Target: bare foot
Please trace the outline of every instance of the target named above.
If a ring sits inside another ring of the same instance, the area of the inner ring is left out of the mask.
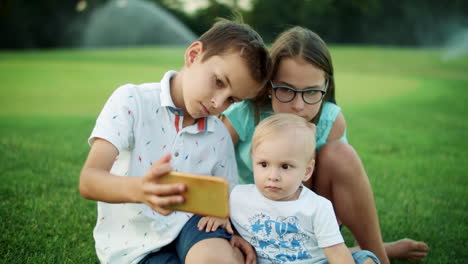
[[[427,244],[423,242],[417,241],[410,239],[406,238],[397,241],[385,243],[384,244],[385,249],[389,259],[401,259],[413,261],[419,261],[423,259],[427,255],[429,248]]]

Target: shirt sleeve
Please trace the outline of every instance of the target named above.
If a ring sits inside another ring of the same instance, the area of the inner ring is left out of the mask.
[[[214,167],[212,171],[213,175],[219,176],[225,178],[229,182],[229,186],[230,192],[238,183],[238,172],[236,160],[234,147],[231,138],[230,140],[230,135],[227,129],[219,122],[222,127],[218,128],[222,132],[219,139],[218,144],[220,153],[222,153],[219,158],[218,163]]]
[[[332,246],[344,242],[344,240],[340,232],[339,228],[333,208],[332,203],[321,196],[318,204],[317,213],[315,214],[314,225],[314,232],[316,236],[318,242],[318,246],[321,248]]]
[[[249,131],[255,128],[254,119],[254,114],[253,103],[249,100],[245,100],[243,101],[232,105],[222,114],[228,118],[239,137],[240,141],[245,141],[248,135],[252,132]]]
[[[316,135],[316,146],[317,150],[321,148],[327,141],[329,135],[338,115],[341,111],[340,107],[330,102],[325,102],[323,106],[319,122],[316,127],[317,134]],[[346,143],[348,142],[346,136],[346,132],[345,130],[343,136],[338,139]]]
[[[244,239],[248,239],[248,234],[242,225],[243,225],[243,218],[249,217],[248,211],[245,211],[245,204],[243,200],[245,196],[245,185],[236,185],[231,192],[229,201],[230,207],[230,219],[236,230]]]
[[[131,148],[133,145],[134,137],[133,133],[134,115],[131,113],[136,110],[135,96],[132,93],[134,89],[133,85],[125,85],[116,89],[104,106],[98,117],[94,128],[88,141],[91,146],[96,138],[101,138],[113,144],[118,149],[119,153],[123,150]]]

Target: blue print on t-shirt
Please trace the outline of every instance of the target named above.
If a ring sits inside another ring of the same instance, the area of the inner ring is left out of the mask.
[[[306,243],[309,238],[305,233],[301,233],[301,228],[299,224],[297,216],[279,217],[275,220],[270,219],[270,216],[261,213],[249,218],[250,228],[253,236],[250,242],[256,249],[259,257],[267,259],[276,264],[309,259],[312,257],[307,253],[304,243]]]

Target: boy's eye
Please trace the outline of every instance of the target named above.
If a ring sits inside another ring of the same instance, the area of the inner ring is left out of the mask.
[[[267,163],[265,162],[260,162],[260,164],[259,162],[260,166],[265,167],[263,168],[267,167]]]
[[[287,164],[283,164],[281,165],[282,169],[284,169],[286,170],[292,167],[291,165]]]
[[[215,81],[216,87],[221,88],[225,85],[224,84],[219,78],[215,77]]]

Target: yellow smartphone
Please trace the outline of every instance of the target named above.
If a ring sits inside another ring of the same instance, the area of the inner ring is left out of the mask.
[[[164,184],[183,183],[187,185],[187,190],[183,194],[185,202],[181,204],[168,206],[171,210],[190,212],[198,215],[207,216],[213,216],[223,218],[229,217],[229,184],[226,179],[218,177],[177,172],[172,172],[161,177],[159,182]]]

